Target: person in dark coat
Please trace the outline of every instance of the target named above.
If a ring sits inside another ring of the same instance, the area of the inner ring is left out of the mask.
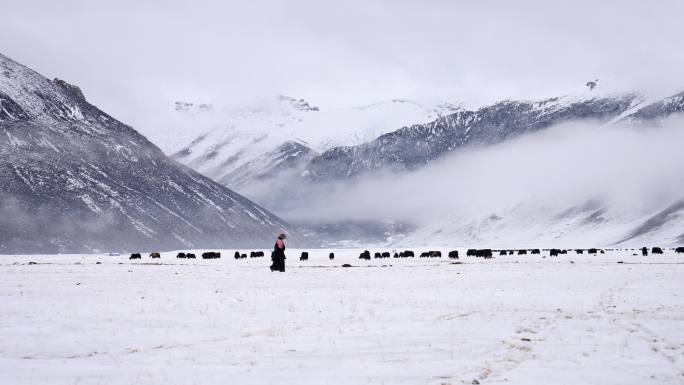
[[[274,247],[274,251],[272,255],[272,262],[271,268],[270,266],[271,271],[276,271],[285,272],[285,258],[286,260],[285,251],[285,245],[284,241],[287,235],[283,234],[280,234],[277,239]]]

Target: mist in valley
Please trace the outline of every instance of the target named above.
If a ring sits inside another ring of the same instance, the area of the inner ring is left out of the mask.
[[[547,236],[562,242],[579,237],[574,231],[603,244],[619,241],[620,233],[601,233],[603,225],[610,224],[613,231],[627,231],[641,220],[684,198],[684,154],[680,148],[684,140],[684,119],[672,118],[651,126],[626,123],[606,125],[600,122],[565,123],[493,146],[463,148],[416,171],[376,173],[346,180],[311,183],[298,174],[291,173],[248,186],[242,193],[267,207],[287,221],[316,228],[322,225],[344,224],[369,229],[374,222],[378,231],[391,227],[407,233],[416,232],[421,236],[409,239],[421,243],[420,237],[435,239],[435,232],[444,232],[442,240],[480,243],[497,242],[497,237],[509,235],[511,242],[538,237],[534,226],[571,223],[568,234],[559,231]],[[513,233],[525,234],[521,239]]]

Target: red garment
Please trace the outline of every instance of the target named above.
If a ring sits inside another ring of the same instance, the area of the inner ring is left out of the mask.
[[[276,242],[276,248],[280,249],[284,249],[285,248],[284,241],[281,239],[277,239]]]

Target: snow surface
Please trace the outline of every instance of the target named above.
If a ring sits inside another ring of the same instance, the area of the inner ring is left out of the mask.
[[[544,384],[681,384],[684,380],[684,257],[668,249],[663,256],[634,256],[635,251],[609,251],[604,255],[527,256],[497,256],[491,260],[462,257],[458,265],[446,258],[357,260],[359,250],[310,250],[309,261],[298,261],[300,250],[288,250],[287,273],[270,273],[268,258],[233,260],[233,250],[224,250],[222,260],[175,260],[175,252],[162,253],[162,259],[130,262],[126,256],[82,255],[3,256],[0,268],[0,384],[469,384],[473,383]],[[335,261],[328,260],[328,251],[335,251]]]

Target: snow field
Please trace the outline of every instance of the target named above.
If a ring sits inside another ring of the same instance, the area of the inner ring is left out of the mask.
[[[270,257],[234,261],[233,250],[224,250],[220,260],[192,260],[175,259],[176,252],[162,253],[162,259],[129,261],[127,255],[113,257],[101,255],[2,256],[0,262],[0,384],[469,384],[473,383],[542,384],[682,384],[684,378],[684,257],[669,250],[662,256],[635,257],[630,250],[594,256],[570,254],[552,258],[513,255],[486,260],[462,256],[458,265],[446,258],[358,260],[359,249],[345,250],[310,250],[309,261],[299,261],[300,250],[287,250],[287,273],[270,273]],[[330,251],[337,255],[334,261],[327,260]]]

